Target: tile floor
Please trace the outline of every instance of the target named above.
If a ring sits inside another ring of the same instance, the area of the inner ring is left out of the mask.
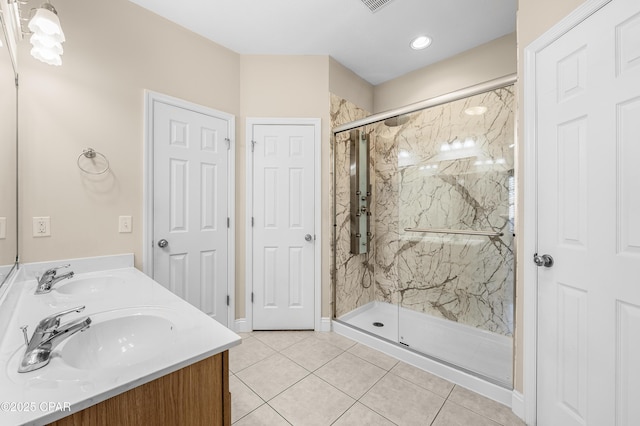
[[[438,377],[404,363],[375,350],[334,333],[319,333],[311,331],[258,331],[251,333],[241,333],[244,342],[230,351],[230,390],[232,394],[232,422],[234,426],[285,425],[304,426],[323,425],[421,425],[501,426],[524,425],[508,408]]]

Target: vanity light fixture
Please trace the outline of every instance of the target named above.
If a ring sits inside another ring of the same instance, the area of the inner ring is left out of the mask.
[[[424,49],[429,46],[432,42],[431,38],[425,35],[421,35],[413,39],[410,44],[411,48],[415,50],[420,50]]]
[[[39,8],[32,10],[32,16],[27,26],[32,33],[30,40],[32,45],[31,54],[34,58],[51,65],[60,66],[62,62],[60,57],[63,53],[62,43],[66,40],[61,27],[57,12],[53,5],[47,1]]]

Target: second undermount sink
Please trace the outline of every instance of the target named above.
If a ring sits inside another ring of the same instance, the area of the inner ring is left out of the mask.
[[[53,289],[61,294],[70,295],[74,294],[83,295],[92,294],[102,292],[107,289],[119,290],[119,287],[124,287],[125,283],[122,278],[110,275],[101,275],[103,276],[87,277],[69,280],[68,282],[60,283]]]
[[[66,364],[77,369],[87,370],[131,366],[149,360],[162,354],[164,349],[176,339],[176,326],[172,320],[152,314],[139,314],[102,320],[97,316],[89,329],[71,337],[61,350],[60,355]]]

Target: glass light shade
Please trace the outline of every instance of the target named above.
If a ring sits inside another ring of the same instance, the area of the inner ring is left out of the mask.
[[[58,16],[50,10],[42,8],[37,9],[34,15],[29,22],[28,27],[33,33],[43,33],[54,38],[59,42],[65,42],[65,37],[62,30]]]
[[[48,36],[44,34],[35,33],[30,37],[30,42],[33,47],[37,47],[43,49],[51,50],[55,52],[59,55],[63,54],[63,49],[61,43],[54,38]]]
[[[53,51],[49,49],[45,49],[37,47],[33,47],[30,52],[33,57],[47,64],[56,66],[60,66],[62,63],[60,55]]]

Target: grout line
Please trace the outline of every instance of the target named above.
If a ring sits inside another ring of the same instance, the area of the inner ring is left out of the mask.
[[[284,415],[279,412],[278,412],[276,408],[272,406],[267,402],[268,403],[264,403],[268,406],[282,418],[288,424],[293,426],[293,425],[288,419],[284,417]]]

